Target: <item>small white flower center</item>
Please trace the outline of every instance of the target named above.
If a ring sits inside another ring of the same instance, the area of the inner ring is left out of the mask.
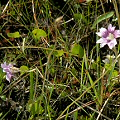
[[[107,38],[107,39],[112,40],[114,39],[114,35],[111,33],[110,32]]]

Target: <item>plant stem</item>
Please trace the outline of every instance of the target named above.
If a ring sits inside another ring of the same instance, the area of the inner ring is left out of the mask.
[[[118,9],[116,0],[112,0],[114,7],[116,15],[118,19],[118,24],[120,30],[120,15]],[[120,57],[118,60],[119,70],[120,73]],[[120,40],[119,39],[118,52],[119,53]],[[119,4],[120,2],[119,0],[118,0]],[[120,78],[119,77],[119,79],[120,79]]]

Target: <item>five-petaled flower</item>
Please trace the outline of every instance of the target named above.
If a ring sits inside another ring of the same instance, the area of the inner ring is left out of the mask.
[[[14,76],[12,70],[13,65],[12,64],[8,64],[8,66],[6,62],[2,63],[4,64],[1,64],[2,69],[3,67],[3,72],[6,72],[6,80],[10,82],[11,78]]]
[[[103,46],[108,45],[111,50],[114,46],[115,48],[115,46],[117,43],[116,38],[119,38],[120,36],[120,30],[115,30],[115,26],[113,26],[110,24],[109,23],[108,29],[102,27],[101,29],[100,27],[100,32],[96,32],[97,35],[101,37],[96,43],[100,43],[100,47],[105,47]]]

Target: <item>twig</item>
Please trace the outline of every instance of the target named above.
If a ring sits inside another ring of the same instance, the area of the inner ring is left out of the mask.
[[[32,0],[32,7],[33,15],[35,22],[35,23],[38,28],[38,22],[36,18],[36,15],[34,5],[34,1]]]
[[[66,114],[69,115],[70,115],[79,110],[81,110],[81,109],[86,107],[93,111],[97,113],[99,113],[99,112],[95,110],[91,107],[89,105],[93,104],[94,102],[95,101],[92,101],[88,102],[85,104],[81,102],[79,103],[83,105],[79,107],[69,113]],[[100,115],[102,116],[108,120],[113,120],[111,119],[106,116],[102,114]],[[61,116],[58,120],[62,119],[67,116],[65,115]]]
[[[2,12],[2,15],[4,13],[8,6],[10,2],[10,0],[9,0],[6,5]]]
[[[99,115],[98,115],[96,120],[99,120],[100,116],[103,116],[101,114],[103,110],[111,96],[113,96],[116,91],[113,91],[105,102],[99,113]]]

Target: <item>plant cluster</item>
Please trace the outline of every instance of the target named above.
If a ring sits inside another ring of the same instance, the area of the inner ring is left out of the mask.
[[[116,0],[49,0],[9,0],[7,1],[1,1],[0,18],[0,65],[1,63],[0,72],[0,120],[8,120],[63,120],[61,119],[70,120],[119,120],[120,118],[120,75],[119,77],[120,69],[120,21],[119,8],[120,2]]]

